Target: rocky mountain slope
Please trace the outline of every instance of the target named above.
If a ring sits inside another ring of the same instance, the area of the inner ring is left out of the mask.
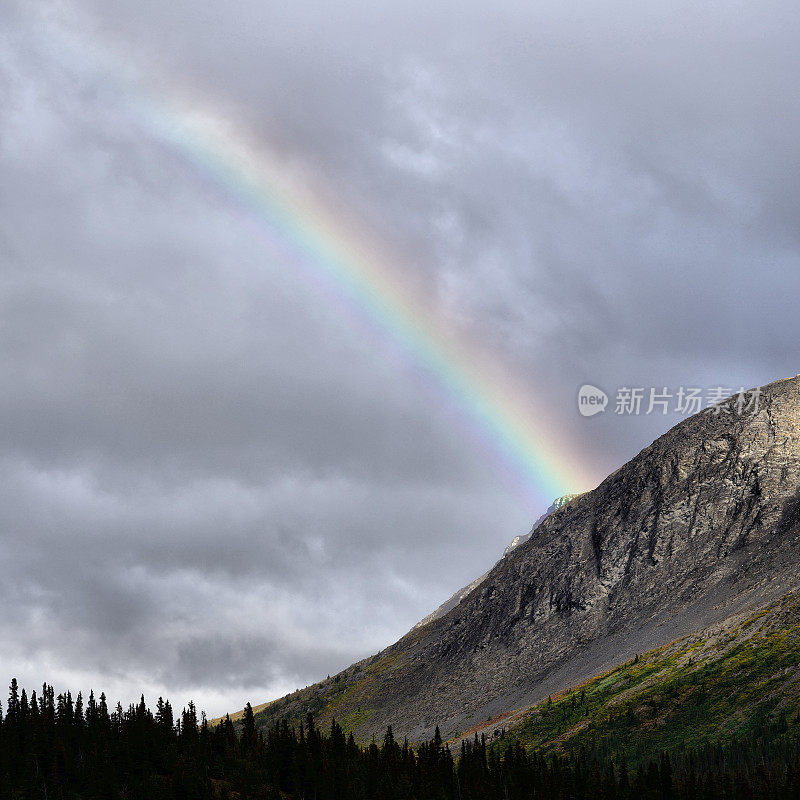
[[[330,679],[267,705],[256,717],[262,726],[282,717],[297,719],[309,711],[323,720],[332,716],[363,739],[383,732],[387,724],[414,741],[428,736],[437,723],[447,739],[614,668],[644,652],[775,600],[800,584],[800,378],[792,378],[764,387],[757,413],[736,414],[732,400],[717,414],[705,411],[680,423],[595,488],[544,518],[528,540],[501,559],[482,582],[445,614],[412,631],[391,647]]]

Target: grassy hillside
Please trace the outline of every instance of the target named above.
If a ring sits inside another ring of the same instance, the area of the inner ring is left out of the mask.
[[[291,724],[299,724],[310,712],[320,725],[327,726],[334,718],[348,734],[358,726],[368,722],[372,715],[371,699],[376,681],[380,679],[391,679],[391,673],[403,669],[406,663],[404,652],[396,649],[376,655],[354,665],[341,673],[312,686],[293,693],[256,709],[255,721],[259,729],[267,730],[275,721],[285,719]]]
[[[800,598],[792,593],[751,616],[733,620],[707,632],[685,638],[643,655],[583,684],[554,695],[545,702],[493,723],[491,733],[504,730],[503,747],[510,739],[542,752],[587,750],[626,754],[630,764],[664,750],[670,751],[732,741],[770,727],[776,733],[788,723],[795,723],[800,709]]]
[[[402,669],[406,661],[404,654],[396,648],[392,651],[385,651],[356,663],[340,673],[278,699],[253,707],[256,725],[259,730],[266,731],[277,721],[285,720],[291,725],[297,726],[310,712],[319,725],[327,727],[334,718],[348,734],[359,724],[369,721],[372,711],[370,700],[376,681],[380,676],[391,676],[392,671]],[[230,714],[230,720],[239,725],[243,716],[243,709]],[[222,717],[210,721],[212,725],[222,721]]]

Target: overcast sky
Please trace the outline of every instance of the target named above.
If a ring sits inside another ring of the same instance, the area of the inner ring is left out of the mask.
[[[211,715],[269,699],[325,676],[387,645],[491,563],[545,509],[517,486],[447,396],[390,334],[313,279],[313,265],[148,125],[141,98],[185,98],[308,175],[397,260],[453,328],[480,342],[540,407],[547,408],[596,483],[680,419],[680,414],[614,415],[618,387],[751,386],[799,372],[800,210],[800,7],[794,2],[595,2],[473,3],[300,1],[0,0],[0,604],[0,674],[27,684],[102,690],[123,700],[165,693],[179,705],[191,697]],[[612,395],[607,412],[585,419],[576,412],[576,392],[588,382]]]

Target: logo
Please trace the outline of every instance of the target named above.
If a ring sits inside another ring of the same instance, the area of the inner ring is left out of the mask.
[[[578,393],[578,409],[581,415],[585,417],[590,417],[595,415],[604,411],[608,403],[608,397],[604,391],[590,384],[584,384],[580,389]]]

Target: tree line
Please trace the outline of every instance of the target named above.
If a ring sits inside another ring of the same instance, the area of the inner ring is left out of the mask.
[[[154,711],[147,707],[143,696],[138,704],[109,706],[105,695],[57,694],[46,683],[38,695],[21,690],[13,679],[4,715],[0,708],[0,799],[76,800],[80,798],[110,800],[416,800],[640,800],[735,798],[800,798],[800,722],[772,724],[733,744],[671,754],[663,753],[630,769],[624,759],[602,747],[546,757],[510,739],[489,743],[478,735],[455,746],[444,743],[437,728],[433,738],[416,746],[396,740],[390,726],[381,740],[361,746],[334,721],[323,731],[310,715],[296,728],[284,721],[260,731],[249,703],[241,722],[234,726],[229,717],[213,727],[191,702],[177,715],[167,700],[159,698]]]

